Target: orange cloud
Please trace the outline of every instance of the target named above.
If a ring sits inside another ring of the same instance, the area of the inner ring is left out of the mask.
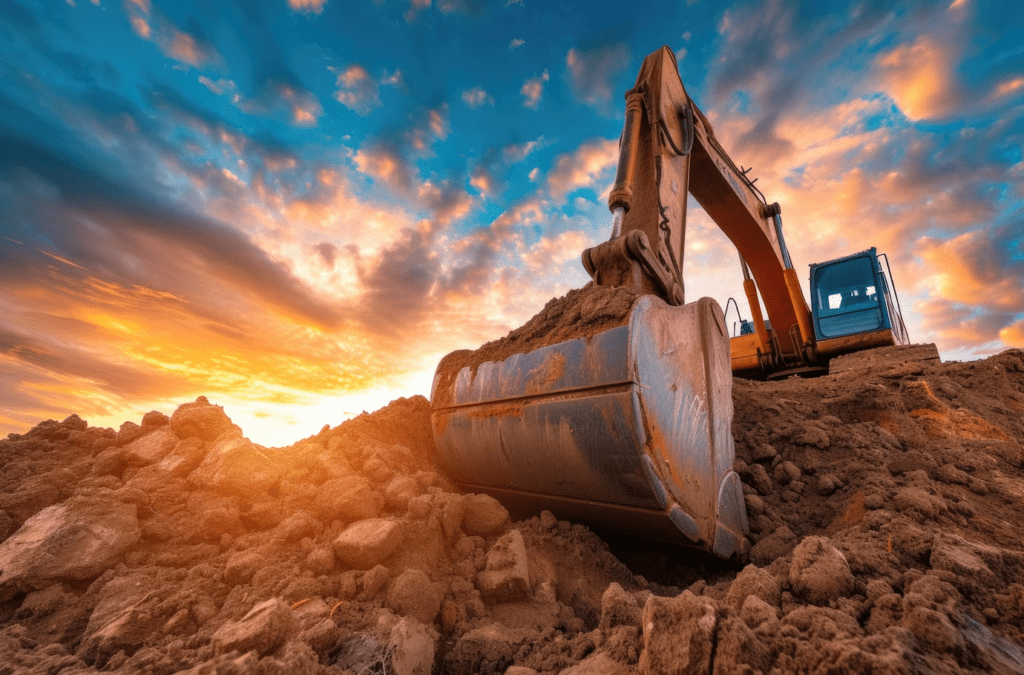
[[[544,83],[550,79],[546,69],[540,76],[528,79],[524,83],[520,91],[524,98],[524,107],[533,109],[537,109],[540,103],[543,93]]]
[[[953,75],[958,55],[951,46],[937,43],[931,36],[923,35],[911,44],[903,44],[879,56],[875,63],[881,78],[879,85],[911,120],[942,118],[955,111],[964,100],[964,93]]]
[[[1009,347],[1024,348],[1024,320],[1015,323],[1000,330],[999,335],[1000,340]]]
[[[563,200],[566,195],[577,189],[593,186],[618,160],[618,141],[613,139],[592,139],[581,144],[574,152],[562,154],[555,158],[554,165],[548,174],[548,186],[553,199]]]
[[[521,254],[522,261],[532,270],[543,273],[557,269],[567,261],[579,259],[583,251],[596,243],[584,232],[576,230],[559,233],[553,237],[548,236],[543,237]]]
[[[327,0],[288,0],[288,4],[291,9],[296,12],[320,14],[327,2]]]
[[[485,91],[482,87],[477,86],[462,92],[461,97],[464,103],[470,108],[475,109],[480,107],[485,104],[494,105],[495,102],[492,96]]]
[[[221,61],[222,57],[211,44],[195,35],[181,30],[160,13],[154,12],[150,0],[125,0],[123,7],[133,31],[141,38],[155,43],[164,55],[183,63],[193,66],[201,66]]]
[[[366,116],[374,109],[382,105],[379,95],[379,83],[373,79],[361,64],[352,64],[346,69],[337,73],[336,85],[340,88],[334,94],[335,99],[361,116]]]
[[[1024,312],[1024,264],[1008,259],[1012,254],[1006,242],[994,239],[991,232],[977,230],[966,232],[946,241],[925,238],[919,241],[918,248],[931,273],[921,281],[937,297],[972,306],[982,306],[1009,312]]]

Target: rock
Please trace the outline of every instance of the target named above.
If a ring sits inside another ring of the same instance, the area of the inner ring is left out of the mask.
[[[240,620],[227,622],[213,634],[211,639],[218,653],[224,653],[236,650],[242,652],[256,651],[259,655],[265,655],[284,643],[293,633],[297,632],[298,625],[289,606],[279,598],[272,598],[256,605]]]
[[[789,581],[794,593],[817,605],[826,605],[832,600],[848,596],[853,592],[855,581],[845,556],[824,537],[812,536],[805,539],[794,549],[789,571]]]
[[[10,599],[19,591],[43,588],[59,581],[88,579],[113,566],[141,537],[135,505],[110,500],[72,499],[44,509],[25,522],[23,526],[0,545],[0,600]]]
[[[398,522],[380,518],[359,521],[351,525],[334,540],[333,547],[337,557],[352,568],[367,570],[383,562],[396,550],[402,539],[401,527]]]
[[[207,447],[197,438],[193,437],[179,442],[172,451],[165,456],[156,466],[163,472],[173,477],[184,478],[199,467],[206,455]]]
[[[633,675],[636,671],[632,668],[617,661],[606,653],[602,651],[590,655],[575,665],[560,671],[559,675]],[[506,675],[514,671],[510,668],[505,671]],[[531,668],[527,672],[536,673]]]
[[[756,463],[750,466],[750,483],[757,491],[762,496],[767,496],[771,494],[773,490],[772,482],[765,469],[762,465]]]
[[[392,511],[404,511],[410,499],[419,496],[420,492],[419,484],[413,476],[401,475],[392,479],[385,490],[385,496],[384,500],[387,508]]]
[[[620,584],[613,582],[604,593],[601,600],[601,617],[599,627],[603,632],[619,626],[632,626],[641,627],[642,610],[634,596],[624,590]]]
[[[787,461],[783,461],[776,466],[773,472],[773,476],[777,482],[783,485],[787,485],[792,482],[798,480],[801,476],[801,470],[793,462]]]
[[[147,433],[156,429],[169,425],[170,420],[168,416],[158,411],[150,411],[144,415],[141,424],[141,428]]]
[[[219,541],[223,534],[235,532],[241,528],[240,516],[236,498],[206,491],[196,491],[187,497],[186,504],[188,509],[194,517],[191,522],[186,522],[182,526],[192,526],[197,536],[204,538],[209,541]]]
[[[914,487],[906,487],[897,491],[892,500],[892,504],[901,511],[915,511],[929,518],[935,518],[945,509],[945,505],[941,500],[934,497],[924,490]]]
[[[929,574],[921,577],[910,584],[903,598],[902,626],[907,629],[926,647],[941,653],[961,653],[964,648],[964,637],[951,620],[951,616],[956,610],[960,595],[952,585],[939,579],[933,575]]]
[[[167,456],[177,445],[179,441],[176,435],[168,428],[160,428],[142,436],[121,449],[125,460],[128,464],[147,465],[159,462]]]
[[[439,611],[442,599],[441,594],[425,573],[417,569],[407,569],[396,578],[387,593],[386,606],[400,616],[414,617],[420,623],[429,625],[433,623]]]
[[[433,670],[436,646],[434,638],[426,627],[411,616],[404,616],[391,631],[388,650],[391,655],[391,668],[390,672],[394,675],[431,675]]]
[[[768,647],[741,618],[731,617],[723,619],[719,624],[716,639],[716,647],[715,672],[728,673],[745,673],[759,672],[766,673],[770,671],[772,662],[772,655]]]
[[[461,496],[448,493],[441,493],[439,497],[443,503],[440,520],[445,537],[450,544],[456,541],[462,536],[462,525],[465,506]]]
[[[737,609],[741,608],[748,596],[754,595],[773,607],[780,607],[781,589],[775,578],[765,570],[752,564],[746,566],[737,576],[730,586],[725,598],[725,603]]]
[[[109,475],[119,478],[123,475],[125,468],[125,459],[121,448],[112,447],[99,452],[95,457],[93,461],[92,474],[96,476],[105,476]]]
[[[300,630],[304,631],[314,626],[324,619],[329,618],[330,608],[322,598],[316,597],[307,599],[309,601],[300,603],[293,607],[292,612]]]
[[[524,599],[529,595],[530,586],[527,551],[522,535],[518,530],[513,529],[498,539],[488,552],[486,566],[477,576],[477,586],[484,598],[492,602],[512,602]]]
[[[832,494],[837,490],[843,487],[842,481],[833,474],[829,473],[818,475],[817,480],[817,490],[820,495],[827,496]]]
[[[112,579],[102,589],[99,600],[88,621],[78,655],[87,660],[110,656],[121,650],[133,651],[145,642],[151,633],[165,622],[166,617],[152,611],[159,603],[159,598],[153,597],[154,581],[149,575],[135,573],[128,576]]]
[[[950,464],[945,464],[938,468],[935,473],[937,479],[946,483],[962,485],[968,485],[971,480],[971,476]]]
[[[330,618],[325,617],[312,626],[302,631],[298,638],[317,653],[329,653],[336,647],[343,637],[344,633]]]
[[[228,559],[225,566],[224,575],[225,582],[230,585],[239,585],[249,583],[255,573],[265,562],[265,556],[256,550],[249,549],[233,553]]]
[[[512,664],[514,656],[520,645],[526,642],[536,642],[540,634],[533,630],[510,628],[500,624],[490,623],[470,630],[461,636],[445,656],[443,672],[453,675],[475,675],[485,673],[502,673]],[[486,665],[486,670],[481,667]]]
[[[333,572],[335,564],[335,555],[331,547],[325,545],[316,547],[307,555],[306,562],[306,567],[316,576],[327,575]]]
[[[309,512],[299,510],[295,512],[278,525],[275,532],[277,536],[289,542],[298,541],[308,537],[310,538],[318,536],[322,532],[324,527],[322,522],[313,517]]]
[[[130,421],[126,421],[121,426],[117,434],[115,442],[117,446],[126,446],[144,435],[145,431],[138,425]]]
[[[231,422],[221,406],[211,405],[204,396],[199,396],[195,403],[187,403],[180,406],[172,415],[169,422],[172,430],[182,440],[192,437],[197,437],[204,441],[210,442],[216,440],[223,432],[237,430],[240,434],[241,430]]]
[[[11,532],[15,529],[15,523],[5,510],[0,509],[0,541],[6,539]]]
[[[538,671],[528,667],[512,665],[508,667],[505,671],[504,675],[539,675]]]
[[[221,439],[211,448],[198,468],[188,476],[188,482],[199,489],[206,489],[247,498],[263,497],[280,478],[282,471],[281,467],[272,461],[267,455],[248,440],[238,434]]]
[[[676,598],[653,596],[648,598],[642,614],[643,637],[643,649],[639,664],[639,672],[645,675],[704,675],[710,672],[713,642],[718,622],[717,610],[710,599],[685,591]]]
[[[757,542],[752,548],[750,554],[751,562],[761,568],[769,565],[778,558],[788,554],[793,548],[796,543],[796,537],[788,527],[782,526]]]
[[[44,509],[61,501],[61,492],[53,483],[40,481],[30,488],[7,494],[0,494],[0,508],[9,514],[15,524],[21,525]]]
[[[831,441],[829,435],[820,423],[816,421],[811,421],[804,424],[803,433],[794,439],[798,443],[815,447],[821,449],[829,448]]]
[[[755,461],[765,461],[773,459],[778,455],[777,451],[775,447],[766,443],[753,445],[750,449],[750,457]]]
[[[470,494],[463,497],[464,512],[462,526],[464,531],[471,536],[487,536],[499,534],[508,527],[510,520],[507,510],[495,499],[489,495],[479,494]]]
[[[390,573],[388,569],[382,565],[378,565],[364,573],[361,580],[362,587],[361,594],[361,598],[368,601],[373,599],[388,581],[390,577]]]
[[[319,487],[316,492],[315,507],[317,515],[325,522],[329,523],[335,520],[350,522],[377,517],[381,510],[381,500],[378,491],[374,490],[366,478],[356,475],[329,480]]]
[[[987,554],[996,559],[1002,556],[997,549],[972,543],[956,535],[948,533],[939,533],[933,540],[930,562],[932,569],[950,572],[959,577],[968,578],[988,586],[1000,586],[1000,580],[980,556]]]
[[[770,605],[756,595],[748,595],[744,601],[740,609],[740,617],[749,628],[754,629],[766,623],[770,624],[778,621],[778,610],[774,607]]]

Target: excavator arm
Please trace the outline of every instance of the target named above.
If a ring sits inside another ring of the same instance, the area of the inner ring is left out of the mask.
[[[814,336],[808,310],[782,236],[779,205],[767,205],[742,170],[738,168],[718,142],[710,123],[685,91],[672,50],[664,46],[644,59],[634,87],[626,95],[626,118],[622,135],[616,180],[608,199],[615,220],[611,240],[584,252],[583,264],[598,285],[630,285],[642,293],[655,293],[674,306],[684,304],[682,273],[686,223],[687,195],[691,194],[738,249],[745,278],[744,288],[754,317],[755,333],[732,339],[733,371],[740,372],[776,369],[784,365],[809,365],[814,359]],[[772,329],[763,322],[756,288],[760,288]]]

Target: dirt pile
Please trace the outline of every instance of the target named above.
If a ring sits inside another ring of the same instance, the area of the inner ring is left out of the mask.
[[[76,416],[48,422],[0,443],[0,673],[496,673],[929,673],[1024,672],[1024,544],[1019,526],[1024,490],[1024,351],[1013,350],[977,363],[889,363],[810,380],[734,383],[737,468],[743,478],[754,543],[749,564],[718,565],[670,550],[616,557],[596,534],[547,514],[514,524],[503,507],[488,496],[459,494],[435,468],[427,400],[404,398],[284,449],[250,443],[219,407],[201,398],[167,416],[155,412],[116,431],[91,427]]]
[[[442,360],[438,370],[455,374],[464,367],[475,368],[484,362],[491,361],[499,362],[515,354],[528,352],[543,346],[580,338],[589,337],[624,323],[640,294],[625,287],[607,287],[588,282],[583,288],[570,290],[566,295],[549,300],[542,310],[523,325],[513,330],[504,337],[484,344],[478,350],[461,350],[450,354]]]

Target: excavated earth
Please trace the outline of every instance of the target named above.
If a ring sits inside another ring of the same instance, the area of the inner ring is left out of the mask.
[[[75,414],[0,442],[0,673],[285,673],[414,674],[847,673],[1024,673],[1024,351],[1012,350],[969,364],[921,360],[896,352],[849,360],[842,372],[818,378],[764,382],[734,380],[736,467],[743,480],[752,529],[749,560],[720,563],[692,552],[600,536],[548,513],[517,522],[490,496],[462,494],[436,470],[427,399],[401,399],[284,449],[250,443],[219,407],[201,398],[166,415],[154,411],[118,430],[90,427]]]

